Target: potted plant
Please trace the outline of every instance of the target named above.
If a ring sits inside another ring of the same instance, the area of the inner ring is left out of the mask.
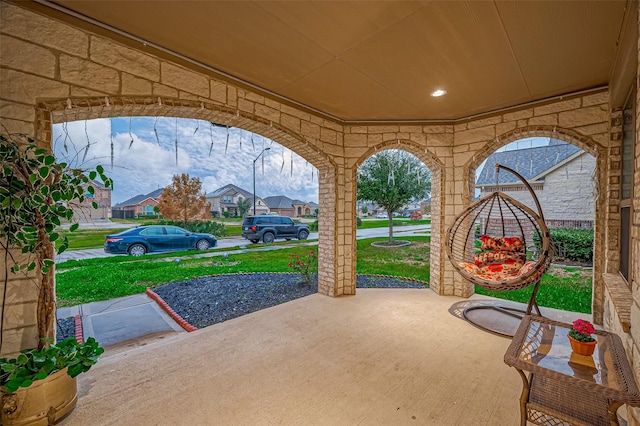
[[[590,322],[582,319],[577,319],[572,324],[572,328],[569,332],[568,337],[573,351],[580,355],[587,356],[591,356],[594,352],[597,341],[593,338],[592,334],[595,333],[595,328]]]
[[[0,353],[5,342],[2,338],[7,289],[14,274],[24,274],[37,290],[36,322],[38,339],[36,348],[24,350],[14,358],[0,359],[0,390],[2,394],[2,424],[34,424],[48,418],[50,425],[76,405],[75,376],[89,369],[103,351],[92,338],[85,343],[78,343],[72,338],[54,345],[56,307],[55,302],[54,254],[63,252],[68,246],[68,240],[54,229],[64,221],[72,222],[74,214],[71,204],[83,202],[87,194],[94,195],[92,181],[99,176],[106,187],[112,187],[112,181],[105,176],[101,165],[92,171],[69,167],[66,163],[57,163],[51,152],[38,146],[33,138],[20,134],[9,134],[5,132],[0,138],[0,246],[4,252],[4,293],[2,297],[2,316],[0,320]],[[53,395],[66,394],[72,400],[55,405],[43,395],[52,395],[50,381],[67,382],[63,390],[55,388]],[[13,256],[19,251],[28,256],[26,262],[23,257]],[[71,231],[78,229],[78,223],[70,226]],[[43,403],[43,407],[36,407],[37,403]],[[94,209],[98,204],[92,203]]]

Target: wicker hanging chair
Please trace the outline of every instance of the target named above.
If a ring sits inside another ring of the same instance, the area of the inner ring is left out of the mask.
[[[495,192],[473,203],[457,217],[447,232],[446,241],[447,255],[453,266],[461,276],[473,284],[489,290],[505,291],[516,290],[533,285],[533,291],[526,311],[512,308],[490,305],[477,305],[468,307],[463,313],[466,320],[479,327],[500,335],[507,336],[511,335],[483,325],[467,316],[468,311],[479,309],[492,309],[514,317],[521,318],[523,314],[531,314],[533,310],[537,315],[541,315],[536,299],[540,279],[550,265],[552,254],[550,237],[539,202],[531,186],[520,174],[505,166],[496,163],[496,183],[501,168],[513,174],[524,183],[536,205],[537,213],[522,203],[501,192]]]

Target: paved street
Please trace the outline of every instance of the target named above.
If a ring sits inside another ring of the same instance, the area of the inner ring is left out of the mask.
[[[105,253],[101,247],[97,249],[75,250],[67,251],[56,257],[56,263],[60,263],[69,260],[77,260],[91,258],[107,257],[116,255]],[[216,248],[226,248],[231,250],[238,249],[245,249],[248,247],[259,248],[264,246],[261,244],[252,244],[247,240],[241,237],[236,237],[232,238],[223,238],[218,240],[218,244]],[[398,227],[394,227],[394,237],[400,237],[404,235],[430,235],[430,225],[425,224],[423,225],[415,225]],[[357,239],[378,237],[388,235],[388,228],[375,228],[367,229],[357,230]],[[222,254],[222,252],[213,252],[195,256],[203,257],[214,256]],[[309,240],[317,240],[318,236],[318,232],[312,232],[309,236]],[[271,246],[275,249],[283,248],[285,246]]]

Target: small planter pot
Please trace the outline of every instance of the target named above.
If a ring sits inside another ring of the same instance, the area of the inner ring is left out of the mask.
[[[594,352],[597,341],[585,342],[580,341],[575,339],[568,335],[568,338],[570,342],[572,350],[578,355],[587,356],[592,356]]]
[[[15,393],[1,393],[2,399],[2,410],[0,414],[0,424],[7,426],[31,426],[52,425],[75,407],[77,400],[77,382],[75,377],[71,378],[67,373],[67,367],[45,379],[36,381],[30,387],[18,389]]]

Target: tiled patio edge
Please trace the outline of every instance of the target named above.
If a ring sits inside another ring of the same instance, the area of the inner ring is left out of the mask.
[[[198,329],[190,324],[179,315],[158,295],[154,291],[147,287],[146,294],[151,298],[173,319],[184,329],[188,332],[192,332]]]

